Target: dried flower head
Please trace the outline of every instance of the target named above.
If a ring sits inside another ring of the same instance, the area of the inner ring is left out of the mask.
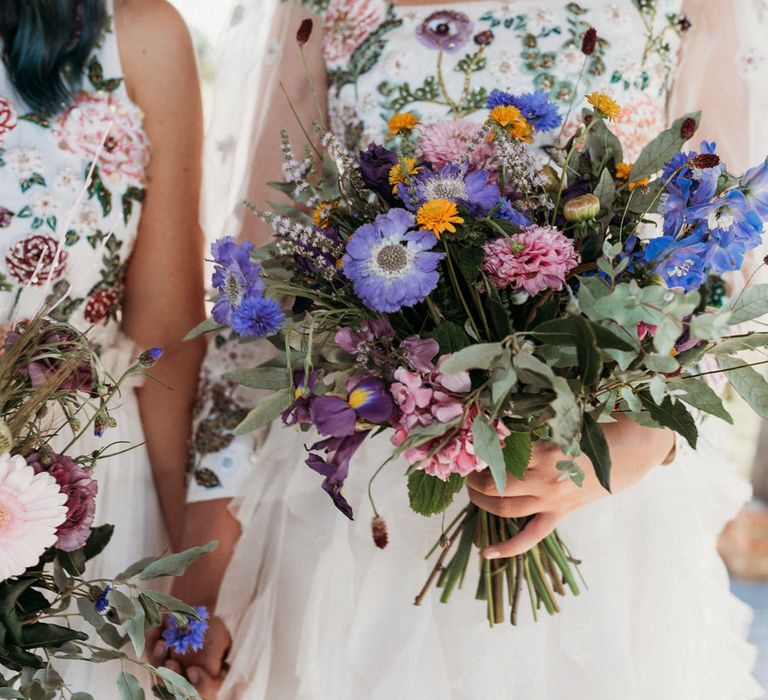
[[[687,162],[689,167],[697,169],[704,169],[716,167],[720,164],[720,159],[718,155],[713,153],[700,153],[690,158]]]
[[[309,40],[311,36],[313,28],[313,21],[310,17],[302,21],[296,35],[296,39],[298,44],[303,47]]]
[[[377,515],[372,520],[371,526],[372,528],[372,534],[374,542],[378,548],[383,549],[388,545],[388,532],[386,522],[382,517]]]
[[[693,136],[695,132],[697,127],[696,120],[691,117],[687,117],[683,122],[681,126],[680,133],[681,138],[685,140],[689,139]]]
[[[595,27],[590,27],[584,34],[582,41],[581,51],[586,56],[592,55],[595,51],[597,39],[597,33]]]

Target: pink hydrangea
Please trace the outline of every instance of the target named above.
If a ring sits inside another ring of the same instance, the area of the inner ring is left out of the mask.
[[[449,164],[462,164],[466,158],[468,146],[476,140],[481,130],[481,125],[465,120],[443,120],[420,127],[417,143],[417,155],[426,160],[437,169]],[[487,170],[491,176],[496,174],[498,163],[494,146],[483,138],[472,150],[469,161],[472,168]]]
[[[580,258],[573,245],[573,241],[554,228],[545,226],[529,226],[520,233],[490,241],[484,245],[485,255],[483,265],[483,270],[494,285],[499,288],[511,287],[515,289],[523,289],[532,297],[546,289],[561,290],[567,275],[579,264]]]
[[[34,452],[27,457],[27,463],[32,466],[36,474],[46,472],[54,478],[63,494],[67,497],[66,503],[67,511],[66,519],[58,528],[56,532],[57,536],[56,547],[64,551],[75,551],[84,546],[89,537],[95,513],[95,502],[98,486],[90,470],[77,464],[69,457],[48,452]]]

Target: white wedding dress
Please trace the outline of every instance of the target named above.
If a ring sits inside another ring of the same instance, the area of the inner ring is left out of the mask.
[[[520,625],[488,628],[483,605],[474,599],[475,575],[443,606],[433,591],[420,608],[411,604],[433,565],[423,557],[440,535],[440,518],[428,520],[409,511],[403,464],[389,464],[373,484],[377,507],[388,523],[390,545],[380,552],[371,540],[367,481],[391,449],[386,434],[366,443],[356,455],[344,490],[357,515],[352,524],[336,511],[320,487],[320,478],[304,465],[306,436],[275,425],[260,435],[234,439],[230,431],[249,400],[246,392],[218,380],[223,369],[255,361],[253,346],[225,347],[209,355],[204,384],[209,397],[197,428],[197,454],[190,500],[232,496],[245,532],[224,581],[217,610],[233,631],[231,667],[220,698],[256,700],[401,700],[506,698],[520,700],[745,700],[763,695],[750,673],[755,653],[745,640],[750,610],[729,593],[727,573],[714,548],[719,531],[749,497],[749,487],[730,475],[712,443],[719,436],[716,423],[705,423],[698,453],[680,448],[674,463],[654,469],[639,485],[570,514],[558,530],[577,559],[587,585],[580,596],[561,599],[562,613],[533,622],[525,605]],[[647,139],[664,127],[672,85],[690,70],[676,103],[695,101],[714,56],[713,34],[697,37],[696,31],[728,31],[728,22],[687,28],[678,0],[644,3],[586,0],[582,2],[468,2],[400,7],[379,0],[319,1],[314,3],[324,34],[324,58],[328,81],[328,111],[335,130],[351,148],[381,139],[386,119],[396,111],[415,110],[426,122],[448,117],[447,94],[469,120],[481,121],[485,112],[472,110],[473,89],[549,90],[565,112],[581,66],[580,36],[592,24],[601,38],[589,61],[578,92],[605,89],[625,108],[618,127],[631,161]],[[230,51],[246,40],[266,46],[266,72],[247,74],[252,81],[242,93],[278,103],[277,79],[300,86],[293,35],[309,9],[298,4],[252,8],[239,2],[227,42]],[[270,116],[249,124],[255,135],[251,151],[220,124],[209,181],[242,180],[247,161],[260,164],[252,179],[267,179],[264,159],[277,150],[278,134],[267,131],[272,122],[285,126],[285,117]],[[211,212],[216,234],[224,234],[247,184],[236,184]],[[471,76],[471,91],[464,92],[464,74],[453,67],[479,43],[487,42],[484,66]],[[720,150],[735,160],[755,146],[730,122]],[[431,94],[444,29],[429,33],[443,23],[459,49],[441,54],[444,92]],[[731,52],[731,90],[747,84]],[[231,89],[233,67],[221,78]],[[261,189],[249,187],[258,204]],[[721,112],[736,109],[730,101]]]

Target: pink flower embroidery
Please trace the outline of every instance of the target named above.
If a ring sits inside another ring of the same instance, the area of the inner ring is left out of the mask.
[[[339,65],[349,59],[354,51],[383,21],[383,3],[378,0],[330,0],[323,22],[323,27],[325,34],[324,52],[327,63],[331,67]]]
[[[143,116],[140,110],[116,93],[82,93],[75,102],[57,120],[52,129],[62,149],[75,153],[81,153],[89,158],[98,158],[98,164],[104,175],[142,181],[149,158],[148,140],[142,127]],[[103,147],[100,146],[109,128]]]
[[[0,138],[14,129],[17,125],[17,116],[11,103],[5,97],[0,97]]]

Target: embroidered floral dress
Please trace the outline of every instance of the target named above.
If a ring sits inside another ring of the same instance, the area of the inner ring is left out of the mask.
[[[387,464],[372,485],[378,511],[388,521],[390,545],[381,552],[371,543],[368,480],[392,450],[386,434],[366,442],[354,458],[344,496],[356,507],[357,520],[351,524],[333,510],[304,462],[304,447],[312,438],[275,426],[257,437],[234,438],[231,428],[248,407],[246,392],[221,381],[221,365],[252,366],[259,352],[223,343],[222,362],[213,354],[206,370],[193,466],[192,500],[233,496],[244,533],[224,581],[217,610],[231,628],[234,641],[230,671],[220,698],[422,700],[435,697],[452,699],[579,700],[743,700],[762,696],[749,672],[755,656],[743,638],[749,611],[729,594],[727,574],[714,549],[717,533],[748,496],[745,488],[703,454],[682,454],[668,467],[657,467],[635,487],[569,514],[558,530],[582,565],[587,591],[562,601],[562,614],[533,621],[525,612],[519,626],[489,629],[472,594],[473,575],[446,607],[433,594],[417,609],[412,604],[430,570],[424,556],[439,536],[441,524],[410,512],[401,464]],[[387,119],[405,111],[419,117],[420,147],[438,149],[448,133],[454,142],[445,159],[461,157],[465,142],[456,120],[483,121],[488,93],[495,87],[517,93],[545,90],[568,116],[564,133],[573,128],[584,93],[599,89],[610,93],[624,108],[618,128],[629,160],[666,122],[666,102],[675,78],[681,37],[689,28],[678,0],[460,2],[403,7],[379,0],[317,0],[284,6],[290,16],[269,52],[287,54],[300,20],[313,11],[322,27],[331,123],[351,151],[388,139]],[[580,41],[589,25],[597,28],[599,39],[585,66]],[[245,3],[233,15],[242,24]],[[263,134],[260,143],[278,135]]]
[[[32,316],[46,299],[59,301],[52,315],[90,332],[89,337],[97,344],[104,367],[114,376],[120,376],[134,361],[139,351],[120,331],[120,314],[125,268],[137,235],[145,189],[145,170],[150,154],[141,111],[128,97],[123,79],[116,37],[110,21],[89,61],[78,98],[49,119],[36,114],[18,98],[4,65],[0,62],[0,325]],[[139,446],[117,458],[100,462],[95,473],[98,485],[96,522],[116,524],[113,540],[103,554],[89,565],[89,577],[115,576],[129,564],[151,553],[160,554],[167,546],[134,391],[128,386],[113,413],[118,425],[106,431],[103,441],[87,435],[76,449],[85,454],[106,444],[104,440]],[[77,664],[66,670],[67,682],[100,698],[115,697],[117,671],[109,664]]]

